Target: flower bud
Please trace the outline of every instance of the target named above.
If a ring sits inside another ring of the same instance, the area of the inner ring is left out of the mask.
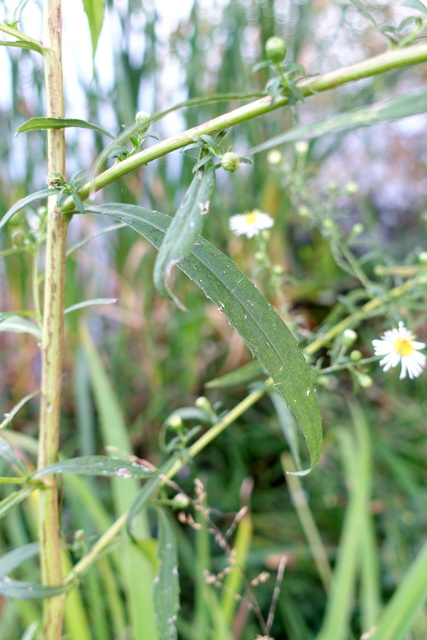
[[[221,159],[221,167],[228,171],[233,172],[237,170],[240,164],[240,159],[238,155],[231,151],[224,154]]]
[[[141,110],[142,111],[138,111],[135,117],[135,122],[141,125],[139,129],[139,133],[145,133],[148,129],[150,125],[148,124],[149,125],[144,124],[145,122],[151,118],[151,114],[145,111]]]
[[[172,501],[172,504],[173,508],[180,509],[184,509],[188,507],[190,503],[190,499],[186,495],[182,493],[177,493],[179,494],[176,494]]]
[[[276,264],[272,267],[272,271],[273,275],[278,276],[282,276],[284,273],[284,269],[283,265],[277,264]]]
[[[268,61],[275,64],[281,63],[284,59],[286,55],[287,49],[285,41],[281,38],[275,36],[268,39],[265,44],[265,53]]]
[[[176,414],[172,414],[169,418],[167,422],[169,428],[175,431],[181,431],[183,427],[183,422],[180,416]]]
[[[421,265],[427,265],[427,253],[425,250],[418,255],[418,259]]]
[[[358,190],[358,184],[353,181],[351,181],[347,183],[345,187],[345,193],[348,195],[354,195]]]
[[[358,382],[362,388],[368,388],[372,386],[373,382],[372,378],[368,375],[360,372],[356,372],[356,374]]]
[[[323,228],[324,230],[332,233],[337,231],[337,227],[335,223],[332,219],[328,218],[323,221]]]
[[[362,354],[360,350],[352,350],[350,354],[350,358],[353,362],[357,362],[361,360],[362,358]]]
[[[302,140],[303,141],[300,141],[296,142],[295,147],[296,152],[300,155],[304,155],[308,152],[309,146],[307,142]]]
[[[357,338],[357,334],[354,330],[350,329],[346,329],[343,333],[342,339],[343,341],[343,346],[347,348],[351,346],[356,340]]]
[[[211,404],[207,398],[203,396],[199,396],[195,401],[195,405],[197,408],[210,413],[212,412],[212,408]]]
[[[268,153],[267,158],[268,163],[272,165],[276,165],[280,163],[282,159],[282,155],[280,151],[276,149],[273,149]]]
[[[355,223],[352,228],[351,231],[351,237],[353,238],[357,237],[364,232],[365,228],[363,224],[361,223]]]

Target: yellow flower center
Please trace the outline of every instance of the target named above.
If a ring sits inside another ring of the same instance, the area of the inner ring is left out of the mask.
[[[247,224],[252,225],[256,225],[257,223],[258,215],[259,211],[255,210],[254,211],[246,213],[245,216],[245,220]]]
[[[401,337],[397,337],[394,343],[394,348],[397,353],[401,356],[409,356],[413,353],[414,349],[411,340]]]

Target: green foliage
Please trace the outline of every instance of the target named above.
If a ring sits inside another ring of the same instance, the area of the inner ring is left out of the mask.
[[[95,55],[103,23],[106,0],[83,0],[84,9],[88,20],[91,37],[93,58]]]
[[[42,57],[48,69],[47,86],[56,73],[44,44],[24,33],[36,4],[21,0],[0,26],[9,48],[10,88],[0,106],[2,122],[0,188],[0,397],[3,408],[0,444],[0,591],[3,597],[0,640],[58,640],[61,634],[43,621],[43,611],[60,613],[66,596],[63,635],[72,640],[142,637],[151,640],[194,640],[268,637],[277,640],[424,640],[427,618],[422,606],[426,598],[425,385],[421,379],[399,380],[397,370],[381,371],[370,341],[400,323],[427,343],[424,158],[416,121],[392,122],[425,112],[426,91],[419,86],[426,50],[427,9],[424,2],[283,3],[277,0],[218,3],[213,8],[197,1],[165,37],[160,4],[110,0],[112,86],[105,82],[106,60],[94,60],[106,8],[104,0],[84,2],[92,43],[93,80],[77,79],[84,99],[75,104],[74,77],[65,76],[67,110],[80,118],[29,117],[52,107],[43,95]],[[230,233],[229,215],[267,212],[274,225],[247,238]],[[48,498],[53,483],[58,489],[61,529],[57,544],[39,534],[46,516],[57,531]],[[61,557],[63,581],[47,579],[45,558]],[[59,347],[49,363],[41,357],[53,339]],[[51,368],[62,359],[62,372],[44,388]],[[51,422],[62,391],[59,434]],[[51,160],[65,154],[71,178]],[[68,225],[70,242],[59,244]],[[40,399],[43,421],[36,433]],[[301,468],[317,466],[302,478]],[[33,133],[13,139],[13,131]],[[311,459],[305,463],[304,439]]]
[[[312,468],[317,464],[321,453],[322,431],[321,420],[315,395],[312,376],[292,334],[270,304],[263,297],[256,288],[236,267],[232,262],[201,237],[199,237],[190,257],[181,261],[178,266],[199,286],[225,316],[231,325],[235,327],[247,345],[272,377],[273,383],[285,399],[301,426],[310,454]],[[93,207],[89,211],[109,216],[126,223],[156,246],[163,246],[163,236],[169,227],[168,217],[163,214],[128,205],[111,205]]]

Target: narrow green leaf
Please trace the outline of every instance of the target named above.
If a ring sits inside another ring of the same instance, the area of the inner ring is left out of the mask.
[[[350,409],[356,434],[355,439],[347,429],[339,432],[340,442],[343,449],[343,457],[346,468],[347,483],[350,489],[350,497],[346,513],[335,565],[331,591],[328,600],[324,619],[321,631],[315,640],[347,640],[350,633],[350,623],[354,605],[354,592],[357,574],[359,570],[360,555],[363,549],[362,544],[361,533],[365,520],[365,514],[368,509],[371,491],[372,463],[369,428],[364,415],[358,405],[351,404]]]
[[[402,4],[402,6],[404,6],[418,10],[421,12],[425,15],[427,15],[427,6],[423,4],[420,0],[405,0]]]
[[[22,40],[15,41],[0,41],[0,45],[7,46],[22,48],[24,49],[37,51],[39,53],[43,54],[43,48],[36,43]]]
[[[23,460],[17,457],[13,448],[4,438],[5,437],[0,437],[0,457],[8,462],[8,464],[13,466],[21,472],[25,476],[29,476],[29,471]]]
[[[7,577],[0,579],[0,594],[9,599],[18,599],[22,600],[50,598],[59,595],[63,594],[70,590],[71,586],[56,586],[58,587],[41,586],[36,584],[14,580]]]
[[[208,212],[213,195],[215,184],[215,173],[211,167],[204,166],[196,172],[184,198],[166,232],[157,257],[154,269],[154,282],[159,293],[165,297],[172,299],[181,310],[186,310],[171,291],[168,285],[168,281],[172,267],[176,265],[188,256],[199,234],[202,230],[204,221],[204,215]]]
[[[39,394],[40,390],[31,393],[27,395],[18,402],[12,409],[12,410],[4,414],[4,418],[0,425],[0,430],[4,429],[11,422],[13,418],[26,403],[31,399]]]
[[[56,188],[49,188],[31,194],[20,200],[11,207],[2,218],[0,221],[0,229],[18,212],[33,202],[41,200],[53,195],[60,190]]]
[[[160,640],[177,640],[177,631],[176,626],[177,614],[179,610],[179,581],[176,539],[167,515],[164,510],[158,508],[158,550],[159,572],[154,581],[154,601],[156,612],[156,618]]]
[[[94,456],[84,456],[73,458],[63,461],[54,464],[37,471],[33,476],[35,478],[52,474],[70,473],[83,475],[102,476],[115,476],[121,478],[145,478],[153,476],[153,470],[136,461],[131,461],[125,458],[96,455]]]
[[[302,469],[301,460],[298,438],[297,426],[294,417],[291,412],[282,395],[275,391],[268,393],[275,409],[280,426],[288,444],[296,470],[300,473]]]
[[[80,248],[93,239],[108,232],[122,228],[126,225],[122,223],[111,225],[97,232],[86,237],[72,245],[68,248],[67,253],[67,257],[76,250]],[[0,256],[1,258],[1,253]]]
[[[84,301],[71,306],[65,309],[64,313],[66,314],[89,306],[110,304],[114,304],[117,302],[117,298],[98,298]]]
[[[14,11],[13,16],[12,22],[15,23],[19,23],[21,20],[21,16],[24,9],[27,4],[28,4],[29,0],[20,0]]]
[[[41,341],[42,337],[41,329],[37,326],[24,318],[17,316],[10,316],[0,320],[0,332],[27,333],[34,336],[37,340]]]
[[[51,117],[37,117],[29,120],[17,128],[16,135],[22,133],[35,130],[58,129],[68,128],[72,127],[77,128],[84,128],[96,131],[113,139],[115,137],[104,129],[96,125],[80,119],[53,118]]]
[[[15,507],[19,504],[34,490],[35,486],[27,486],[12,493],[0,502],[0,518],[4,517],[8,513]]]
[[[235,594],[240,594],[246,567],[248,556],[251,546],[253,532],[251,515],[248,511],[241,518],[238,523],[233,548],[233,562],[230,568],[230,571],[225,578],[221,599],[221,613],[228,627],[231,628],[236,613],[236,609],[239,604]]]
[[[385,608],[375,626],[376,630],[370,637],[370,640],[403,640],[411,630],[411,626],[418,611],[427,598],[427,544],[425,544],[418,555]]]
[[[138,515],[147,505],[153,494],[159,488],[163,481],[164,476],[166,476],[170,468],[172,468],[179,456],[178,455],[171,456],[167,462],[159,468],[157,474],[146,482],[134,500],[129,510],[126,525],[128,532],[131,537],[134,537],[134,526],[135,520]]]
[[[286,132],[250,149],[246,155],[258,153],[278,146],[288,142],[316,138],[326,135],[373,125],[386,121],[399,119],[425,112],[427,101],[427,88],[420,92],[396,98],[335,116],[310,124],[298,126]]]
[[[178,267],[197,284],[227,318],[229,322],[239,333],[254,355],[261,363],[272,378],[275,386],[282,395],[297,419],[303,432],[309,450],[312,468],[320,458],[322,443],[322,431],[321,418],[315,395],[311,373],[294,337],[278,314],[259,292],[252,282],[240,271],[234,263],[211,244],[199,236],[190,256],[181,261]],[[112,204],[88,208],[87,211],[109,216],[128,225],[146,238],[158,248],[171,221],[170,217],[164,214],[132,205]]]
[[[84,9],[88,20],[91,37],[93,56],[94,58],[96,51],[98,42],[102,27],[105,7],[105,0],[83,0]]]
[[[4,555],[0,559],[0,578],[4,578],[12,571],[21,565],[25,561],[38,555],[40,547],[38,543],[29,543]]]
[[[94,344],[85,326],[81,326],[81,341],[84,348],[87,361],[89,376],[104,444],[125,452],[131,452],[132,448],[123,409]],[[141,637],[156,638],[156,626],[153,601],[152,570],[147,560],[135,545],[129,544],[122,552],[120,578],[125,597],[126,606],[133,628],[137,629]],[[139,478],[133,477],[124,480],[120,477],[112,477],[111,481],[114,511],[118,517],[130,508],[140,489]],[[136,528],[137,537],[145,538],[149,536],[149,527],[145,514],[140,514]],[[124,456],[123,461],[128,460]],[[122,464],[120,468],[126,468]]]
[[[36,633],[39,627],[39,622],[35,621],[27,628],[24,634],[21,639],[22,640],[34,640],[36,636]]]
[[[0,253],[0,258],[3,258],[13,254],[27,252],[29,248],[25,247],[13,247],[15,248],[5,250],[1,252]]]
[[[209,381],[203,385],[207,388],[225,388],[248,383],[260,378],[263,372],[263,368],[258,361],[253,361],[233,371],[222,376]]]

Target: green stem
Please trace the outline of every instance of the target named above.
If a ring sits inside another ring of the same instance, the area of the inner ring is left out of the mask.
[[[42,52],[42,47],[40,42],[28,36],[19,30],[4,23],[0,23],[0,30],[18,39],[19,40],[27,42],[34,45]]]
[[[326,592],[329,592],[332,579],[332,572],[327,553],[315,521],[299,477],[294,474],[295,469],[293,464],[291,455],[284,453],[281,457],[281,461],[283,469],[286,475],[286,480],[292,500],[305,535],[312,555],[320,576],[321,580]]]
[[[204,434],[189,448],[186,458],[182,460],[177,460],[176,462],[165,475],[168,480],[172,479],[178,472],[188,462],[188,458],[193,458],[248,409],[261,398],[272,383],[266,382],[266,388],[253,392],[237,405],[225,416],[223,420],[213,426]],[[64,580],[64,584],[69,584],[74,580],[85,572],[97,559],[99,555],[112,541],[117,534],[124,528],[127,519],[128,513],[126,512],[101,536],[91,549],[74,567]]]
[[[264,97],[220,116],[152,146],[114,165],[83,186],[79,193],[80,198],[84,200],[97,191],[143,165],[188,145],[203,134],[211,135],[242,123],[269,112],[288,105],[289,101],[287,94],[278,97],[272,106],[270,96]],[[302,80],[298,83],[298,87],[305,97],[321,92],[333,89],[344,84],[383,73],[387,71],[427,61],[427,45],[423,44],[404,49],[392,50],[364,61],[318,76]],[[72,212],[75,208],[73,201],[70,197],[61,208],[62,213]]]
[[[66,256],[66,237],[68,220],[56,210],[56,199],[48,198],[43,327],[42,348],[41,403],[40,415],[38,469],[43,468],[56,462],[58,458],[61,394],[62,356],[63,352],[65,268]],[[43,40],[45,47],[45,72],[47,117],[64,117],[64,106],[61,53],[62,20],[61,15],[61,0],[43,0]],[[56,585],[61,582],[60,533],[57,481],[55,476],[45,476],[46,490],[39,492],[39,520],[40,554],[42,581],[43,585]],[[64,601],[63,596],[43,600],[43,622],[41,636],[44,640],[59,640],[62,634],[62,621]],[[65,143],[63,130],[48,130],[48,173],[65,176]]]
[[[34,306],[38,323],[42,327],[42,317],[40,301],[40,291],[39,272],[39,268],[38,264],[39,258],[38,252],[34,252],[33,255],[32,286],[32,293]]]
[[[383,298],[374,298],[361,307],[360,311],[357,311],[343,319],[322,335],[310,344],[306,346],[304,350],[306,354],[311,355],[330,342],[334,338],[346,329],[355,325],[367,317],[376,312],[383,306],[392,300],[401,297],[407,293],[418,284],[423,284],[425,279],[423,276],[418,279],[416,278],[390,290]]]
[[[187,458],[193,458],[217,437],[239,417],[259,400],[272,385],[272,380],[268,379],[264,388],[253,392],[232,409],[221,421],[213,426],[204,434],[189,448],[186,460],[177,460],[166,475],[167,479],[172,479],[186,463]],[[383,299],[375,298],[364,305],[361,310],[353,314],[336,325],[304,349],[306,354],[313,354],[346,328],[353,325],[390,300],[401,296],[408,292],[418,281],[410,281],[401,286],[393,288]],[[99,555],[112,541],[117,534],[124,528],[128,514],[124,513],[99,539],[88,554],[83,557],[66,577],[63,583],[68,584],[81,575],[96,561]],[[324,573],[323,578],[327,577],[323,566]]]

